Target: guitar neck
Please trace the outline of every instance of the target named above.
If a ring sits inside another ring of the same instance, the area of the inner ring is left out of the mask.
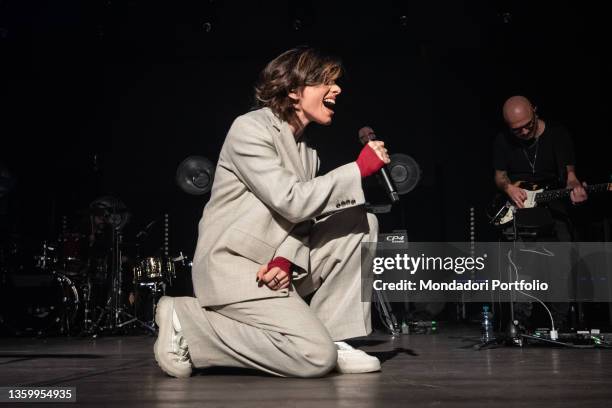
[[[561,199],[569,196],[571,191],[570,189],[555,189],[541,192],[536,194],[535,201],[538,203],[544,203],[559,199]],[[598,184],[590,185],[584,188],[588,193],[592,193],[608,191],[612,190],[612,183],[602,183]]]

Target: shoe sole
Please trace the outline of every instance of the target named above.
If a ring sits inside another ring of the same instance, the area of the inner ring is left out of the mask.
[[[167,374],[173,377],[180,378],[187,378],[191,376],[191,372],[187,373],[177,372],[167,365],[162,359],[157,357],[162,354],[160,348],[162,348],[160,339],[168,339],[173,333],[168,333],[168,329],[172,329],[172,315],[168,316],[162,315],[162,310],[165,309],[172,311],[173,309],[173,299],[164,295],[159,301],[156,308],[155,321],[159,329],[158,332],[158,336],[154,344],[154,353],[155,359],[159,367]],[[164,321],[170,321],[170,324],[163,325],[167,329],[162,331],[162,325],[159,323]],[[171,303],[170,307],[166,307],[165,303]]]
[[[374,361],[365,363],[352,365],[349,367],[341,368],[338,364],[336,367],[336,371],[343,374],[356,374],[374,372],[381,370],[381,365],[379,360]]]

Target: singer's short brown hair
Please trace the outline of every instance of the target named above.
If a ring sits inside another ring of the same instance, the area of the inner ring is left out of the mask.
[[[301,127],[293,106],[295,102],[289,96],[289,92],[298,92],[305,86],[311,86],[330,83],[338,79],[342,74],[343,70],[341,61],[336,57],[325,55],[313,48],[303,46],[288,50],[269,62],[260,74],[259,79],[255,87],[255,107],[268,107],[281,119],[293,125],[296,129]]]

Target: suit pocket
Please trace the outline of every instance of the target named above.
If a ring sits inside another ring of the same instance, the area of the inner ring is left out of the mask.
[[[266,264],[271,260],[276,250],[274,247],[259,239],[250,234],[232,227],[228,231],[227,242],[227,246],[229,250],[256,262],[261,265]]]

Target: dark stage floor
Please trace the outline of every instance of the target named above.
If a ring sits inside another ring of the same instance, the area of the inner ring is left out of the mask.
[[[358,375],[333,374],[321,379],[285,379],[261,375],[251,372],[223,369],[208,370],[183,381],[168,377],[158,369],[152,354],[153,337],[144,336],[105,337],[94,340],[88,338],[0,339],[0,386],[72,386],[77,388],[77,405],[86,404],[103,406],[156,407],[201,406],[230,407],[273,407],[282,406],[315,408],[332,406],[363,407],[438,406],[449,407],[499,406],[508,407],[608,407],[612,396],[612,350],[591,349],[583,350],[539,347],[494,349],[474,351],[462,336],[478,335],[477,331],[466,328],[445,329],[443,325],[437,335],[405,335],[395,339],[382,335],[372,335],[362,342],[368,350],[383,360],[383,372]]]

